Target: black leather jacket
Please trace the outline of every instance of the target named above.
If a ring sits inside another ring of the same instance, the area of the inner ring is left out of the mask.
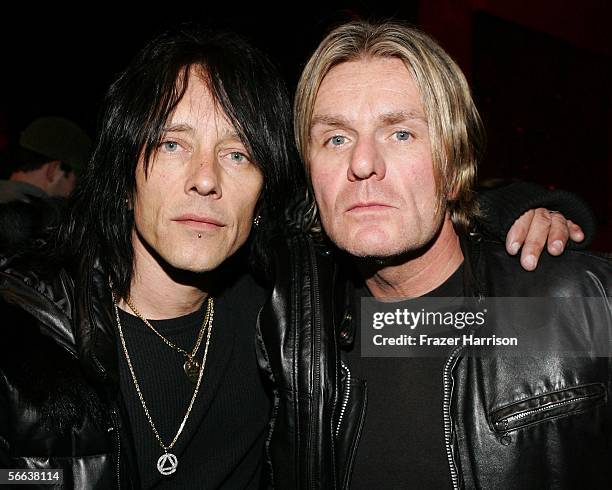
[[[63,469],[64,484],[61,488],[93,489],[98,488],[139,488],[137,472],[129,469],[136,468],[130,430],[126,430],[127,418],[119,395],[117,359],[113,328],[112,303],[106,276],[96,264],[83,264],[80,273],[73,277],[64,271],[45,279],[32,272],[18,272],[5,259],[0,268],[0,297],[4,302],[2,309],[2,339],[0,343],[0,468]],[[50,488],[48,484],[39,488]]]
[[[131,431],[119,390],[114,318],[106,275],[98,263],[83,263],[69,273],[63,270],[42,276],[34,272],[38,268],[0,257],[0,468],[63,468],[66,488],[139,488]],[[260,314],[261,330],[259,337],[271,355],[268,361],[262,344],[260,363],[278,384],[267,454],[268,462],[274,465],[272,477],[278,488],[332,488],[348,480],[358,430],[365,404],[362,383],[352,379],[351,403],[346,404],[341,429],[336,437],[345,390],[342,384],[337,338],[349,339],[345,326],[346,294],[342,287],[336,287],[337,271],[329,251],[317,249],[308,238],[300,235],[280,244],[271,254],[277,261],[277,282],[270,301]],[[558,202],[536,202],[559,209]]]
[[[448,467],[439,470],[450,472],[454,488],[612,488],[612,450],[611,359],[607,357],[471,357],[468,347],[454,352],[444,366],[444,420]],[[350,376],[350,367],[341,363],[341,349],[353,341],[351,295],[329,251],[302,236],[296,236],[275,255],[277,269],[291,272],[280,277],[271,299],[260,314],[259,325],[262,343],[261,364],[277,385],[275,411],[267,450],[275,488],[316,489],[348,488],[367,403],[366,383]],[[581,339],[588,344],[594,329],[604,329],[608,341],[612,343],[612,313],[610,309],[612,290],[612,266],[609,260],[582,252],[567,252],[561,259],[543,255],[536,272],[522,271],[516,259],[508,256],[502,246],[473,238],[462,243],[465,260],[464,286],[469,296],[571,297],[600,297],[607,323],[595,325],[587,321],[589,311],[575,311],[571,318],[559,318],[554,329],[545,333],[550,340]],[[507,426],[508,420],[520,420]]]

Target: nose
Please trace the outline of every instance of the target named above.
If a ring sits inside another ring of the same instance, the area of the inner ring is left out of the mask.
[[[348,180],[352,182],[368,179],[373,177],[377,180],[381,180],[385,177],[386,167],[384,160],[373,138],[365,137],[361,137],[354,147],[351,155],[347,172]]]
[[[222,198],[222,193],[219,175],[219,165],[213,157],[198,156],[192,161],[188,178],[186,181],[185,190],[188,194],[194,192],[203,196],[211,196],[217,199]]]

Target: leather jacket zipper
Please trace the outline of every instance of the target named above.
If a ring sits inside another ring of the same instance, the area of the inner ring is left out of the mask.
[[[309,248],[311,264],[312,264],[312,287],[315,305],[314,314],[314,359],[320,359],[321,326],[320,325],[320,303],[318,281],[318,269],[314,250],[312,246]],[[320,384],[320,369],[319,362],[314,362],[313,382],[313,386],[318,387]],[[312,478],[312,473],[309,478],[312,483],[312,488],[317,489],[317,481],[320,475],[317,475],[317,478]],[[319,400],[313,400],[313,403],[317,404]]]
[[[117,485],[117,489],[120,490],[121,486],[120,469],[121,447],[118,419],[116,411],[113,409],[111,412],[111,416],[113,423],[113,427],[111,428],[115,433],[116,438],[117,442],[117,458],[116,469]]]
[[[519,401],[497,410],[491,416],[494,429],[503,434],[526,427],[532,424],[545,421],[555,417],[563,416],[593,408],[603,401],[605,397],[605,388],[597,383],[568,388],[550,393],[544,393],[536,397]]]
[[[508,425],[511,423],[537,413],[550,410],[561,406],[570,404],[575,403],[581,400],[585,400],[591,398],[590,396],[583,396],[577,398],[556,403],[552,404],[548,406],[530,410],[522,413],[516,414],[500,420],[498,423],[503,428],[507,430]]]
[[[443,395],[443,410],[444,432],[446,453],[449,466],[453,489],[459,490],[459,478],[458,473],[454,459],[452,447],[452,423],[450,409],[452,390],[452,370],[458,358],[458,353],[464,348],[462,346],[455,349],[447,360],[444,366],[443,373],[444,392]]]
[[[339,434],[340,429],[346,410],[350,396],[351,386],[351,374],[350,370],[346,364],[341,360],[341,369],[344,370],[346,378],[345,385],[345,391],[341,405],[340,412],[336,429],[335,433],[337,438]]]

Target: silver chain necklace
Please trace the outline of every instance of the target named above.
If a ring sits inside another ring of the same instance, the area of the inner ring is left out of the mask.
[[[132,379],[134,385],[145,414],[157,440],[164,452],[159,458],[157,462],[157,468],[160,473],[165,476],[170,475],[176,472],[178,465],[178,459],[175,454],[170,452],[176,443],[184,428],[189,417],[200,387],[203,376],[212,331],[214,312],[214,301],[210,297],[210,314],[208,318],[208,330],[204,353],[193,395],[191,399],[186,412],[176,434],[170,444],[166,445],[162,440],[152,419],[141,391],[128,351],[123,333],[122,326],[120,321],[117,296],[113,293],[113,301],[121,343]]]

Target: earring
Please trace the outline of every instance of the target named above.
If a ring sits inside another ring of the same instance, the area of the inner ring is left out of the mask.
[[[259,226],[259,225],[261,221],[261,215],[257,215],[253,220],[253,224],[255,227]]]

